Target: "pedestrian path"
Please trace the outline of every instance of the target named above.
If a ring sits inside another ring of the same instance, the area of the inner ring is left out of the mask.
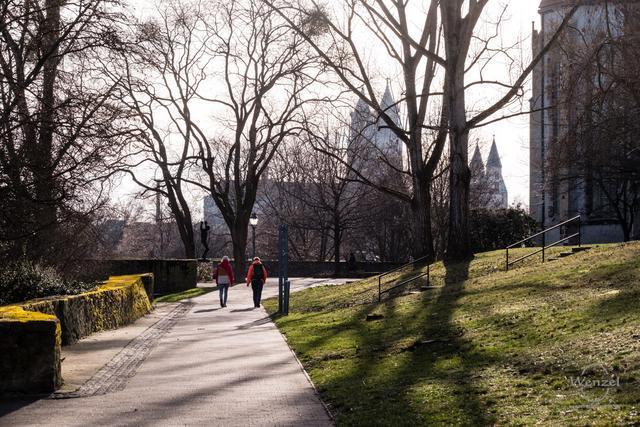
[[[0,404],[0,426],[50,425],[67,426],[105,425],[113,426],[175,426],[179,425],[226,426],[264,426],[279,425],[326,426],[332,424],[326,411],[301,367],[280,333],[262,308],[253,309],[249,287],[237,286],[230,290],[227,308],[219,308],[217,292],[213,292],[190,301],[191,305],[170,310],[164,308],[167,317],[158,320],[163,326],[142,333],[113,358],[114,369],[102,369],[99,377],[94,376],[87,396],[64,399],[45,399],[32,402],[6,402]],[[265,290],[266,295],[274,295],[271,282]],[[146,358],[140,360],[138,347],[147,352]]]

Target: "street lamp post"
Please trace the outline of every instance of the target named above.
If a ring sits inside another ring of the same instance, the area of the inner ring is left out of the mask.
[[[255,258],[256,254],[256,239],[255,230],[258,223],[258,218],[255,212],[253,212],[250,218],[250,224],[252,228],[253,253],[252,258],[252,259]]]

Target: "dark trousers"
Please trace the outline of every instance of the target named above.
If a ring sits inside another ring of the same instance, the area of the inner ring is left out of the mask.
[[[220,304],[222,305],[226,305],[227,301],[228,292],[229,286],[229,284],[220,284],[218,285],[219,289],[220,299]]]
[[[261,280],[252,280],[251,285],[253,293],[253,300],[255,308],[260,306],[263,287],[263,281]]]

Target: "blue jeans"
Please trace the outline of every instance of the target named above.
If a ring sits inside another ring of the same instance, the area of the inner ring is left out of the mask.
[[[228,292],[229,286],[229,284],[220,284],[218,285],[219,289],[220,299],[220,304],[222,305],[226,305],[227,301]]]

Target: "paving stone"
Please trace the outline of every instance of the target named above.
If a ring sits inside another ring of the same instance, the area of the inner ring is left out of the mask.
[[[228,307],[219,308],[217,293],[211,293],[180,305],[134,339],[77,391],[74,399],[46,399],[35,401],[0,403],[0,426],[52,425],[59,426],[115,425],[120,426],[167,426],[186,425],[219,426],[332,426],[332,421],[309,380],[282,336],[263,309],[252,309],[251,291],[244,285],[230,289]],[[275,295],[277,286],[271,280],[264,295]],[[312,281],[303,281],[298,288],[293,281],[292,290],[317,285]]]

